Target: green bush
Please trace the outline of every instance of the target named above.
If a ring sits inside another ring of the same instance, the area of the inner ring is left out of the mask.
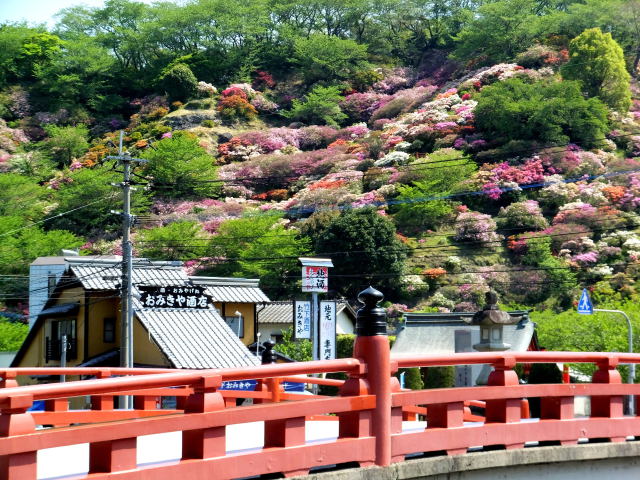
[[[443,366],[441,367],[425,367],[421,368],[422,377],[425,389],[447,388],[451,388],[455,386],[455,366]]]
[[[612,37],[610,33],[603,34],[599,28],[592,28],[585,31],[570,42],[569,49],[570,60],[561,70],[563,76],[567,79],[579,81],[587,95],[591,97],[597,97],[613,109],[625,113],[631,105],[630,76],[626,69],[623,50]]]
[[[322,34],[314,34],[308,37],[299,37],[295,39],[293,60],[300,68],[308,84],[320,81],[337,81],[350,79],[355,72],[362,71],[366,67],[367,47],[349,39],[342,39],[336,36],[329,36]]]
[[[158,85],[162,91],[166,92],[173,100],[185,101],[195,95],[197,87],[197,79],[187,64],[177,63],[168,66],[163,70],[158,78]]]
[[[324,124],[332,126],[336,126],[348,117],[342,111],[339,105],[343,98],[338,87],[327,87],[317,86],[309,93],[305,97],[304,101],[296,99],[293,101],[291,110],[282,113],[285,117],[310,124]]]
[[[424,382],[422,378],[420,368],[403,368],[399,370],[397,375],[398,379],[403,372],[404,374],[404,388],[415,390],[420,390],[424,388]]]
[[[525,81],[519,78],[513,78],[485,87],[478,97],[478,105],[475,111],[476,124],[479,129],[503,141],[528,139],[541,141],[548,144],[562,144],[572,141],[591,146],[598,144],[608,130],[607,109],[601,101],[595,98],[584,99],[579,82],[546,80],[533,82]]]

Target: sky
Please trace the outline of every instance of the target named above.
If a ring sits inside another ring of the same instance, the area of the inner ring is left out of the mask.
[[[52,16],[63,8],[79,5],[83,5],[91,7],[99,7],[103,5],[104,0],[0,0],[0,23],[26,20],[27,22],[37,24],[42,23],[46,23],[51,27],[55,22]],[[152,3],[152,0],[140,0],[146,3]]]

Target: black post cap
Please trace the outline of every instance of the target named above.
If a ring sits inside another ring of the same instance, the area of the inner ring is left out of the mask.
[[[266,365],[264,364],[269,364],[276,363],[276,354],[273,350],[275,343],[272,339],[263,342],[264,349],[261,356],[261,364]]]
[[[356,336],[366,336],[387,335],[387,319],[386,310],[377,305],[385,298],[381,292],[370,286],[358,294],[358,301],[364,305],[357,311],[356,318]]]

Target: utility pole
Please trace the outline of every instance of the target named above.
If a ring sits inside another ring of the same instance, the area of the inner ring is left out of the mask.
[[[123,165],[123,183],[113,185],[123,189],[122,234],[122,259],[121,322],[120,367],[133,368],[133,313],[132,290],[132,274],[133,264],[132,245],[130,239],[130,230],[135,217],[131,213],[131,162],[146,163],[146,160],[134,158],[123,151],[123,131],[120,131],[118,156],[110,156],[106,158],[116,160]],[[133,409],[132,396],[126,396],[125,408]]]

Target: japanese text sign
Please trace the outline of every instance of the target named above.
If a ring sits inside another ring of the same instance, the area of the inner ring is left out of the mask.
[[[296,339],[311,339],[311,302],[307,301],[294,301],[294,335]]]
[[[141,302],[145,308],[164,308],[197,309],[209,309],[212,304],[212,300],[205,292],[205,287],[185,285],[186,286],[168,286],[162,287],[138,286],[141,293]]]
[[[328,267],[322,266],[302,266],[302,292],[328,292]]]
[[[323,360],[336,359],[336,302],[332,301],[320,301],[320,324],[319,329],[320,333],[319,340],[319,358]]]

